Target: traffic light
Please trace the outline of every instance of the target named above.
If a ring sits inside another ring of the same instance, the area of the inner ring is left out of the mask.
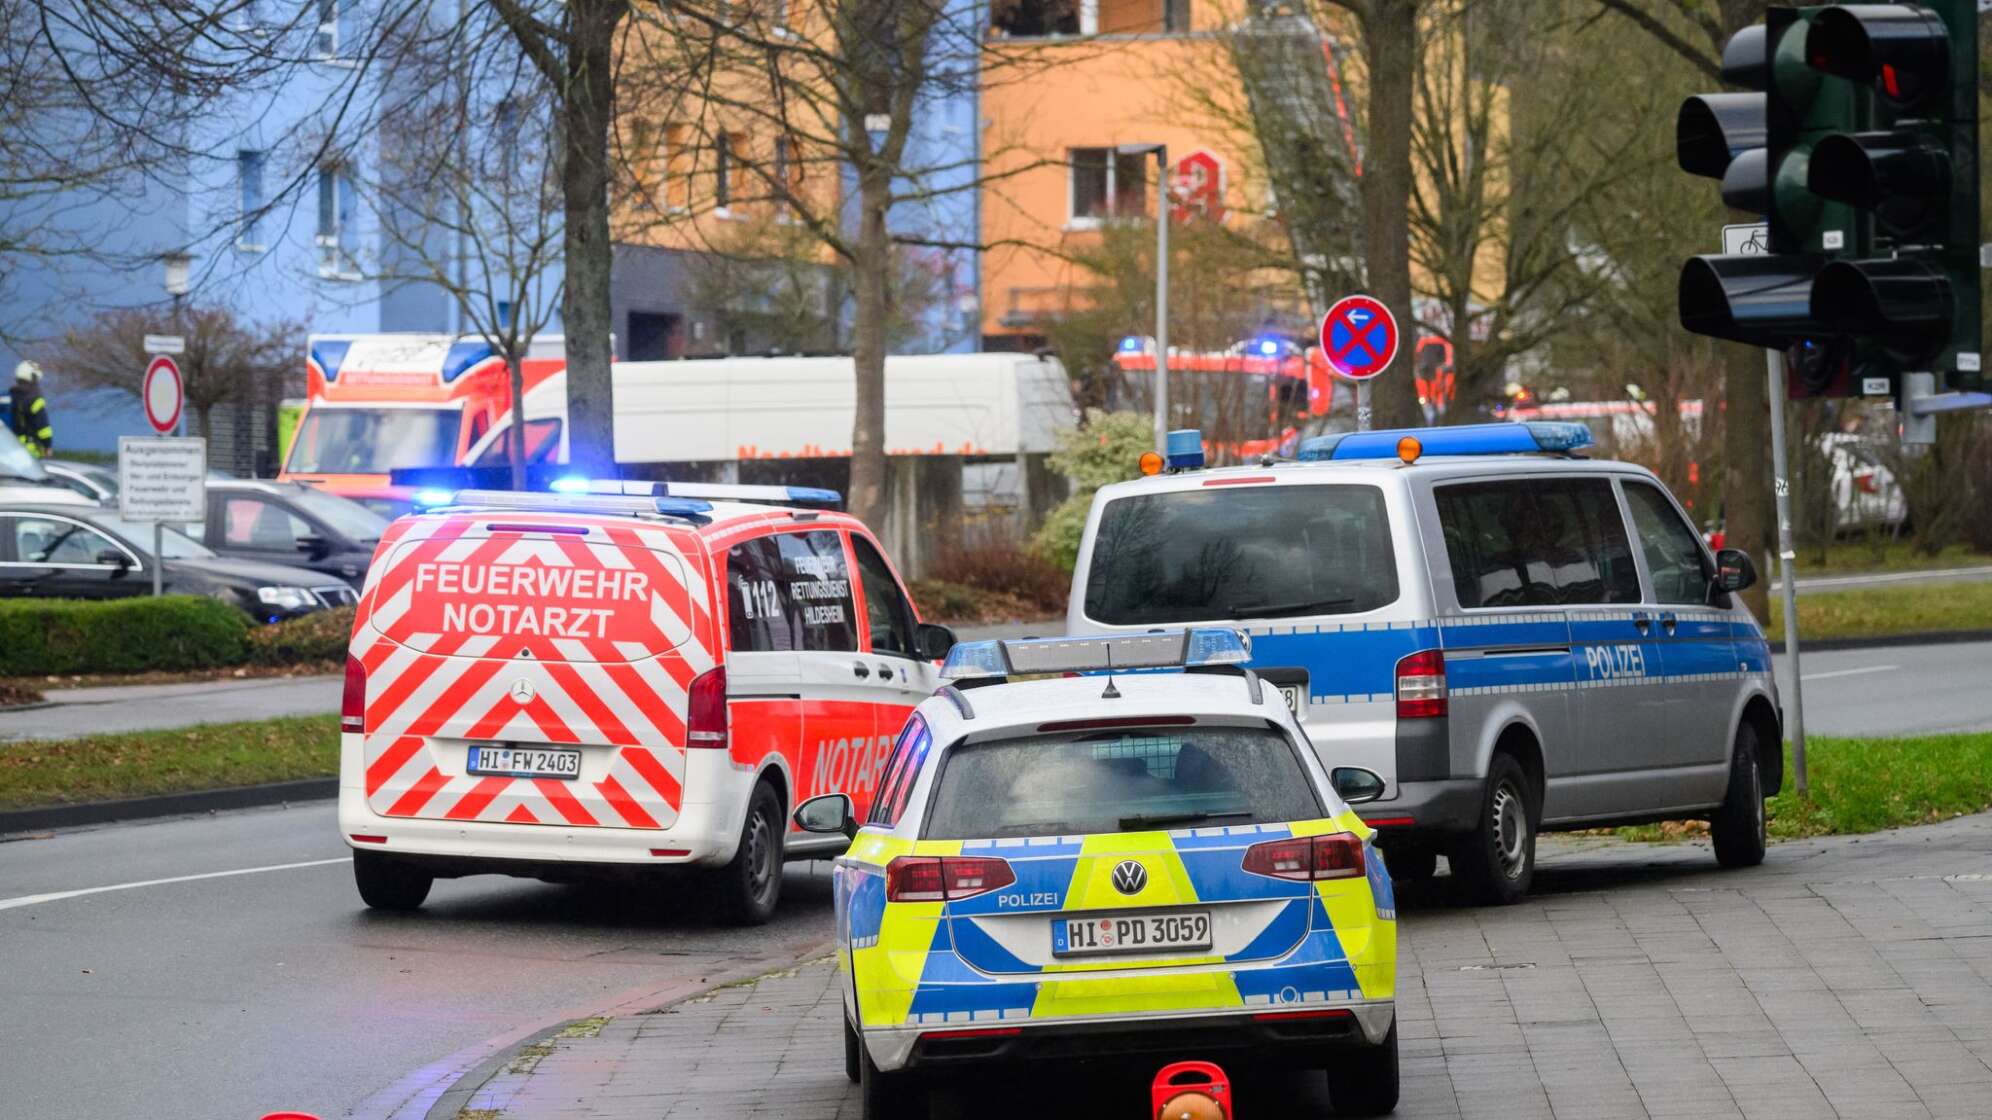
[[[1954,387],[1976,387],[1979,374],[1976,26],[1975,0],[1943,0],[1932,5],[1875,4],[1770,9],[1764,24],[1742,29],[1724,48],[1723,79],[1759,92],[1708,94],[1687,99],[1677,116],[1677,159],[1686,172],[1720,179],[1725,204],[1766,215],[1769,254],[1696,256],[1684,266],[1678,288],[1682,326],[1696,333],[1785,351],[1792,397],[1853,395],[1883,379],[1895,390],[1904,371],[1937,370]]]

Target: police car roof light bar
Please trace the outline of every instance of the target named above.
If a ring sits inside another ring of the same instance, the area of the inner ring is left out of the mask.
[[[1422,446],[1421,457],[1509,454],[1570,454],[1594,444],[1589,426],[1579,422],[1532,421],[1342,433],[1305,439],[1299,446],[1297,456],[1300,461],[1390,460],[1399,458],[1398,441],[1407,435],[1416,438]]]
[[[973,680],[1025,675],[1134,671],[1242,664],[1250,659],[1250,639],[1236,629],[1198,628],[1084,637],[1010,639],[956,643],[942,667],[941,677],[951,680]]]

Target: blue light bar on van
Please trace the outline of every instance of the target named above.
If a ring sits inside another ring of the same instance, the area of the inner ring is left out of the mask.
[[[416,502],[426,508],[495,509],[555,513],[630,514],[658,514],[703,524],[710,520],[711,504],[702,500],[602,493],[556,493],[466,489],[457,491],[427,490],[416,495]]]
[[[455,501],[456,491],[437,489],[425,489],[417,492],[413,497],[413,501],[417,506],[426,507],[433,507],[449,505]]]
[[[1508,454],[1566,454],[1594,445],[1591,429],[1580,422],[1499,423],[1344,433],[1317,437],[1301,442],[1296,457],[1302,461],[1398,459],[1398,441],[1407,436],[1415,437],[1422,446],[1421,457]]]
[[[1234,629],[1200,628],[1090,637],[1032,638],[956,643],[943,666],[940,675],[946,679],[974,679],[1032,675],[1183,668],[1193,666],[1244,663],[1250,659],[1249,637]]]
[[[1167,467],[1172,470],[1201,468],[1206,463],[1200,429],[1180,429],[1167,432],[1165,439],[1165,458]]]

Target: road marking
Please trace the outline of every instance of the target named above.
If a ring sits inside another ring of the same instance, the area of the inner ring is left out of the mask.
[[[188,875],[24,896],[0,900],[0,911],[96,894],[187,882],[344,863],[350,862],[350,855],[336,858],[316,860]]]
[[[1897,670],[1901,666],[1890,664],[1808,674],[1801,675],[1801,681],[1822,680],[1881,672]]]

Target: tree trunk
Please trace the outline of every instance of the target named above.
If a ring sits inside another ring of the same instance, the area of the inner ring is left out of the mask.
[[[1725,344],[1726,409],[1723,418],[1723,521],[1727,546],[1747,551],[1759,564],[1764,578],[1741,596],[1760,621],[1768,622],[1769,581],[1776,568],[1770,564],[1772,509],[1768,424],[1768,389],[1764,353],[1760,348]]]
[[[1381,428],[1422,425],[1411,368],[1417,328],[1412,306],[1409,231],[1412,186],[1411,151],[1415,73],[1419,51],[1417,23],[1419,0],[1374,0],[1364,30],[1370,95],[1362,183],[1368,292],[1385,304],[1396,318],[1400,334],[1399,353],[1391,368],[1372,382],[1374,423]]]
[[[566,53],[567,89],[562,104],[562,179],[566,281],[563,301],[569,433],[569,461],[584,474],[613,478],[616,460],[614,450],[610,282],[613,250],[609,222],[609,129],[613,105],[613,37],[627,10],[623,0],[571,0],[568,4],[570,42]]]
[[[856,383],[855,408],[848,502],[849,511],[876,531],[887,525],[885,449],[884,445],[886,325],[891,250],[886,222],[890,188],[889,170],[875,164],[862,169],[859,178],[859,233],[853,269],[855,295],[853,351]]]
[[[523,408],[523,375],[521,358],[517,350],[508,350],[506,356],[509,384],[510,425],[505,436],[508,460],[511,466],[510,475],[510,487],[516,491],[527,491],[524,429],[525,415]]]

